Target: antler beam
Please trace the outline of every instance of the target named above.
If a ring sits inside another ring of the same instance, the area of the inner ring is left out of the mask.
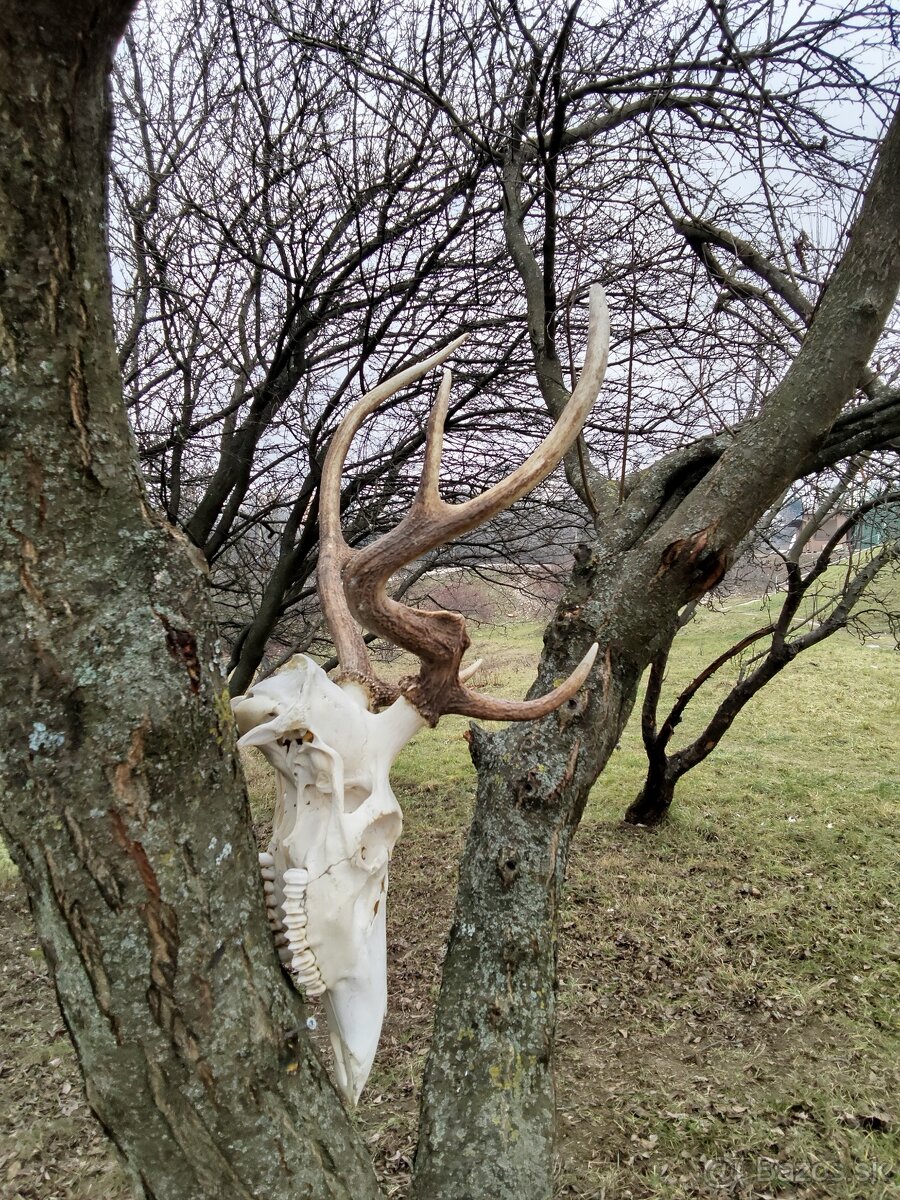
[[[346,601],[342,573],[353,553],[343,537],[341,522],[341,473],[352,441],[366,419],[394,394],[442,363],[467,340],[467,335],[462,335],[427,359],[389,378],[364,395],[342,421],[331,440],[324,464],[320,487],[320,541],[317,586],[321,606],[331,634],[343,679],[363,683],[369,690],[375,705],[396,699],[397,689],[378,679],[373,672],[365,642]]]

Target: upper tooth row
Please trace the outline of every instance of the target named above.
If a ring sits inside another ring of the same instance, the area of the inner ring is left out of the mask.
[[[309,997],[321,995],[326,989],[313,952],[307,940],[306,931],[308,920],[306,909],[306,897],[309,878],[308,872],[302,868],[290,868],[284,872],[283,883],[284,900],[282,904],[284,915],[283,924],[292,955],[290,967],[297,980]]]

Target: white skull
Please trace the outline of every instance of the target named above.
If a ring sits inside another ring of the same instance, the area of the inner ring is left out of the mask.
[[[270,921],[284,959],[309,995],[323,994],[339,1087],[356,1104],[374,1060],[387,1003],[385,918],[388,862],[402,827],[402,812],[389,783],[389,771],[400,750],[426,722],[403,697],[382,713],[370,713],[364,689],[354,684],[337,685],[307,656],[296,656],[291,668],[258,684],[232,702],[242,746],[258,746],[275,769],[278,783],[273,835],[268,854],[260,855]]]

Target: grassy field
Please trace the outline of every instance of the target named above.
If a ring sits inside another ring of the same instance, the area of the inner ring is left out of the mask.
[[[871,646],[841,634],[799,659],[741,716],[721,749],[683,782],[668,823],[656,832],[622,825],[620,818],[643,778],[640,742],[634,722],[592,796],[571,862],[560,961],[558,1196],[563,1197],[828,1197],[840,1200],[900,1197],[897,1169],[900,1078],[895,1004],[900,988],[897,947],[900,768],[900,658],[885,640]],[[389,1196],[405,1195],[413,1149],[418,1089],[453,901],[456,864],[470,812],[474,778],[462,737],[465,721],[451,720],[417,738],[398,764],[394,783],[407,817],[392,869],[389,923],[390,1011],[375,1071],[357,1117]],[[127,1195],[117,1167],[83,1103],[73,1061],[13,872],[0,864],[4,910],[0,1012],[0,1116],[7,1133],[0,1142],[0,1194],[13,1200],[116,1200]],[[522,694],[540,642],[537,626],[518,624],[476,634],[476,652],[485,649],[484,685],[501,694]],[[672,665],[672,689],[760,618],[758,605],[731,603],[726,614],[704,613],[685,633]],[[272,788],[263,763],[247,760],[256,814],[264,825]],[[698,717],[684,723],[687,736],[727,684],[715,682]]]

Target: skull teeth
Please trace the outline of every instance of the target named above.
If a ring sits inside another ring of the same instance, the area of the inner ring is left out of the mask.
[[[282,922],[278,912],[276,903],[274,858],[272,852],[259,852],[258,857],[262,879],[267,920],[271,931],[275,937],[276,946],[279,946],[279,938],[284,938]],[[282,948],[285,943],[281,942]]]
[[[309,877],[308,872],[301,868],[289,868],[284,874],[284,900],[282,906],[284,917],[282,924],[287,946],[291,953],[290,969],[300,987],[311,997],[321,995],[326,989],[313,951],[309,945],[306,933],[308,918],[306,910],[306,896]]]
[[[308,997],[313,998],[320,996],[327,990],[325,985],[316,969],[316,977],[308,979],[298,974],[297,981],[300,985]]]

